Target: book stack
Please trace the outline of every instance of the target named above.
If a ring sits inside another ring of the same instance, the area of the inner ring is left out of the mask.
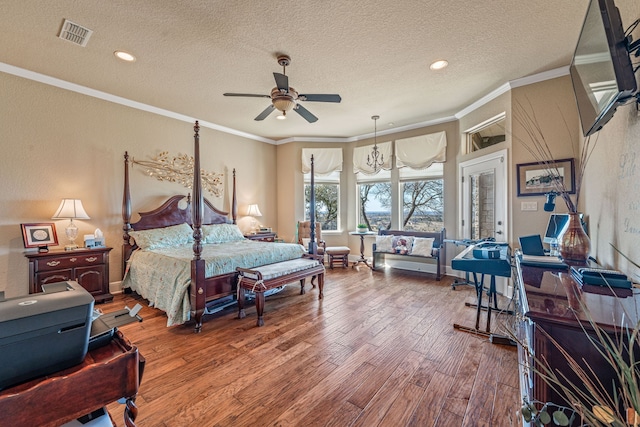
[[[616,288],[631,289],[631,282],[625,274],[616,270],[610,270],[598,268],[581,268],[571,267],[571,273],[574,279],[581,285],[592,285]]]
[[[526,255],[524,253],[521,258],[521,264],[526,265],[538,267],[549,268],[559,268],[563,269],[568,267],[559,257],[555,256]]]

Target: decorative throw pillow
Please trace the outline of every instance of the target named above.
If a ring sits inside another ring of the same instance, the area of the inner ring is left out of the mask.
[[[402,254],[409,254],[412,248],[414,237],[412,236],[394,236],[392,244],[395,253]]]
[[[210,244],[223,243],[233,241],[244,240],[244,235],[236,224],[214,224],[210,225],[202,225],[203,238],[203,242]]]
[[[130,231],[129,235],[134,238],[138,247],[149,250],[159,248],[166,247],[177,246],[193,242],[193,229],[186,223],[183,224],[161,228],[136,231]]]
[[[384,252],[395,253],[394,248],[392,245],[394,235],[376,235],[376,251],[380,252]]]
[[[422,238],[416,237],[413,242],[413,246],[411,254],[412,255],[427,257],[432,257],[433,243],[435,239],[433,238]]]

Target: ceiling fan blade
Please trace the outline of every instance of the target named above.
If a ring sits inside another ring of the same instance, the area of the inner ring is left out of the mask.
[[[297,104],[294,108],[294,110],[306,120],[310,123],[314,123],[319,119],[301,105]]]
[[[303,101],[320,102],[327,102],[340,103],[341,99],[340,95],[336,94],[299,94],[298,99]]]
[[[271,98],[271,96],[269,95],[249,94],[243,93],[226,93],[222,94],[225,96],[242,97],[254,97],[267,98]]]
[[[274,72],[273,74],[276,82],[277,87],[282,91],[283,90],[288,93],[289,89],[288,78],[286,75]]]
[[[264,120],[275,108],[273,104],[271,104],[257,116],[254,120],[259,121]]]

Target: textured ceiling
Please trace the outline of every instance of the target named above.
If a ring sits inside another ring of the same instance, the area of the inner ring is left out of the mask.
[[[350,137],[373,133],[372,115],[379,115],[378,132],[415,124],[450,117],[508,81],[569,65],[589,0],[489,0],[474,2],[466,0],[281,0],[277,1],[241,0],[179,0],[169,1],[147,0],[1,0],[0,5],[0,62],[254,135],[276,140],[291,137]],[[268,95],[275,85],[272,72],[283,72],[275,57],[283,52],[293,59],[286,71],[290,84],[301,93],[340,93],[341,104],[302,102],[305,107],[320,119],[311,125],[292,111],[284,121],[277,120],[274,112],[262,122],[253,120],[270,102],[269,98],[224,98],[225,91]],[[56,37],[65,18],[94,31],[86,47],[80,47]],[[112,55],[118,49],[129,51],[138,57],[134,64],[122,63]],[[448,59],[450,66],[438,72],[430,71],[429,64],[438,59]]]

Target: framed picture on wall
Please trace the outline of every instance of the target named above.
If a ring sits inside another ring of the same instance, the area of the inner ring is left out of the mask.
[[[46,251],[49,245],[58,245],[58,240],[54,223],[32,223],[30,224],[21,224],[24,244],[25,248],[38,248],[42,251]]]
[[[538,162],[526,163],[517,165],[517,196],[536,196],[543,195],[557,190],[557,186],[554,181],[559,180],[563,182],[564,189],[570,194],[575,194],[575,181],[574,158],[569,159],[551,160],[546,165],[542,165]]]

